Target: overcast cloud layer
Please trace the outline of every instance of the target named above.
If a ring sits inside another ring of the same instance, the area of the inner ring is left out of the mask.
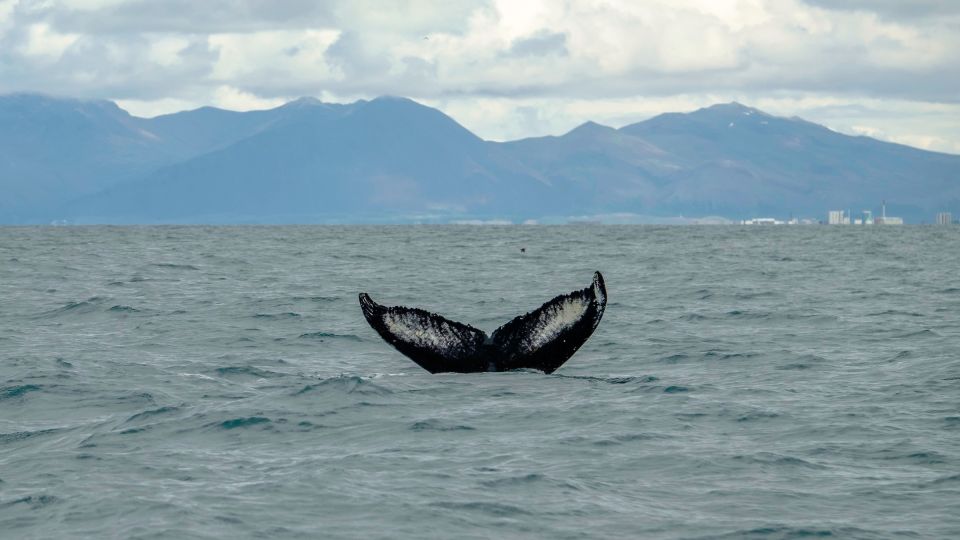
[[[148,116],[207,105],[241,110],[270,107],[303,95],[331,101],[349,101],[386,94],[407,96],[440,108],[482,137],[500,140],[563,132],[589,119],[617,127],[667,111],[686,111],[717,102],[737,100],[775,114],[798,115],[846,133],[858,133],[935,150],[960,153],[960,2],[947,0],[629,0],[506,1],[334,0],[0,0],[0,93],[23,91],[115,100],[135,114]]]

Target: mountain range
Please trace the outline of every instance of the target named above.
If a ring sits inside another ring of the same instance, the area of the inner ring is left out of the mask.
[[[386,97],[346,104],[328,104],[306,97],[266,111],[236,112],[207,107],[148,119],[132,116],[112,102],[56,98],[32,94],[0,95],[0,223],[353,223],[446,222],[466,220],[557,221],[717,216],[733,219],[763,216],[824,218],[828,209],[876,209],[884,199],[889,212],[919,223],[944,210],[960,211],[960,156],[930,152],[860,136],[848,136],[799,118],[777,117],[737,103],[719,104],[689,113],[668,113],[617,129],[588,122],[563,135],[504,142],[484,141],[440,111],[404,98]]]

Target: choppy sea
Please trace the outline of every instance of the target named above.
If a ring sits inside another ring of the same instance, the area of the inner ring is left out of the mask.
[[[288,227],[146,227],[0,228],[0,538],[757,538],[958,538],[960,525],[960,227],[875,227],[437,226],[359,227],[292,226]],[[557,295],[589,285],[594,270],[603,271],[609,295],[606,315],[587,344],[552,376],[534,372],[430,375],[383,342],[363,319],[356,297],[363,290],[380,303],[421,307],[489,331]]]

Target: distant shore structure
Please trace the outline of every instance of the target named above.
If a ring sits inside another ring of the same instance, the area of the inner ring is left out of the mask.
[[[953,224],[953,218],[951,212],[939,212],[936,216],[936,225],[948,225]]]
[[[848,225],[851,223],[850,218],[846,211],[842,210],[830,210],[828,213],[828,219],[827,223],[830,225]]]
[[[793,217],[788,220],[780,220],[773,218],[763,217],[765,218],[756,218],[740,220],[739,225],[809,225],[816,224],[816,220],[806,219],[801,219]]]
[[[886,216],[885,200],[882,204],[881,216],[874,217],[871,210],[863,210],[860,218],[852,218],[850,210],[829,210],[828,215],[827,224],[832,225],[875,225],[901,225],[905,223],[901,217]]]
[[[881,217],[876,220],[876,224],[891,225],[901,225],[904,223],[902,218],[898,217],[892,217],[886,215],[886,210],[885,199],[882,203],[882,212]]]

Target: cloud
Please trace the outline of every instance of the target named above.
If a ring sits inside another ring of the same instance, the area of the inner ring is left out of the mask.
[[[31,57],[35,57],[39,56],[54,59],[60,58],[66,49],[68,48],[78,40],[80,34],[64,34],[53,31],[48,23],[36,23],[29,26],[27,33],[27,38],[20,48],[24,55]]]
[[[3,29],[5,25],[10,19],[14,8],[16,4],[16,0],[0,0],[0,29]]]
[[[929,0],[902,2],[891,0],[566,0],[468,0],[456,3],[421,0],[207,0],[0,0],[0,92],[35,91],[122,100],[136,109],[155,113],[169,107],[229,104],[236,107],[259,107],[307,94],[343,102],[385,94],[404,95],[439,106],[485,137],[500,138],[560,132],[589,119],[621,125],[666,110],[687,110],[716,100],[775,105],[828,100],[846,107],[870,103],[858,117],[801,107],[786,114],[814,114],[811,120],[830,122],[851,133],[854,126],[879,128],[889,139],[910,140],[936,148],[955,148],[960,129],[923,114],[924,106],[942,106],[955,115],[960,101],[960,3]]]
[[[543,30],[529,37],[520,39],[514,40],[506,53],[506,56],[516,56],[520,57],[537,56],[546,56],[552,54],[558,54],[565,57],[568,53],[566,46],[566,35],[562,33],[553,33]]]
[[[279,97],[290,96],[292,92],[315,93],[319,88],[316,83],[332,77],[332,71],[325,58],[326,51],[338,38],[339,32],[335,30],[280,30],[237,33],[211,34],[207,39],[208,46],[217,54],[211,70],[211,80],[241,88],[255,88],[262,97]]]
[[[896,19],[950,16],[960,16],[960,3],[948,0],[804,0],[807,4],[833,10],[858,11],[875,13],[884,17]]]
[[[298,29],[333,26],[335,20],[328,3],[309,0],[285,0],[281,2],[270,0],[141,0],[82,2],[61,0],[48,2],[27,2],[32,17],[42,17],[58,27],[69,31],[93,34],[131,34],[154,33],[195,34],[250,32],[268,29]]]
[[[368,47],[363,38],[355,32],[348,31],[341,34],[325,52],[325,57],[329,64],[337,68],[344,77],[365,77],[371,74],[383,74],[389,72],[392,66],[391,60],[386,54],[375,51]]]

